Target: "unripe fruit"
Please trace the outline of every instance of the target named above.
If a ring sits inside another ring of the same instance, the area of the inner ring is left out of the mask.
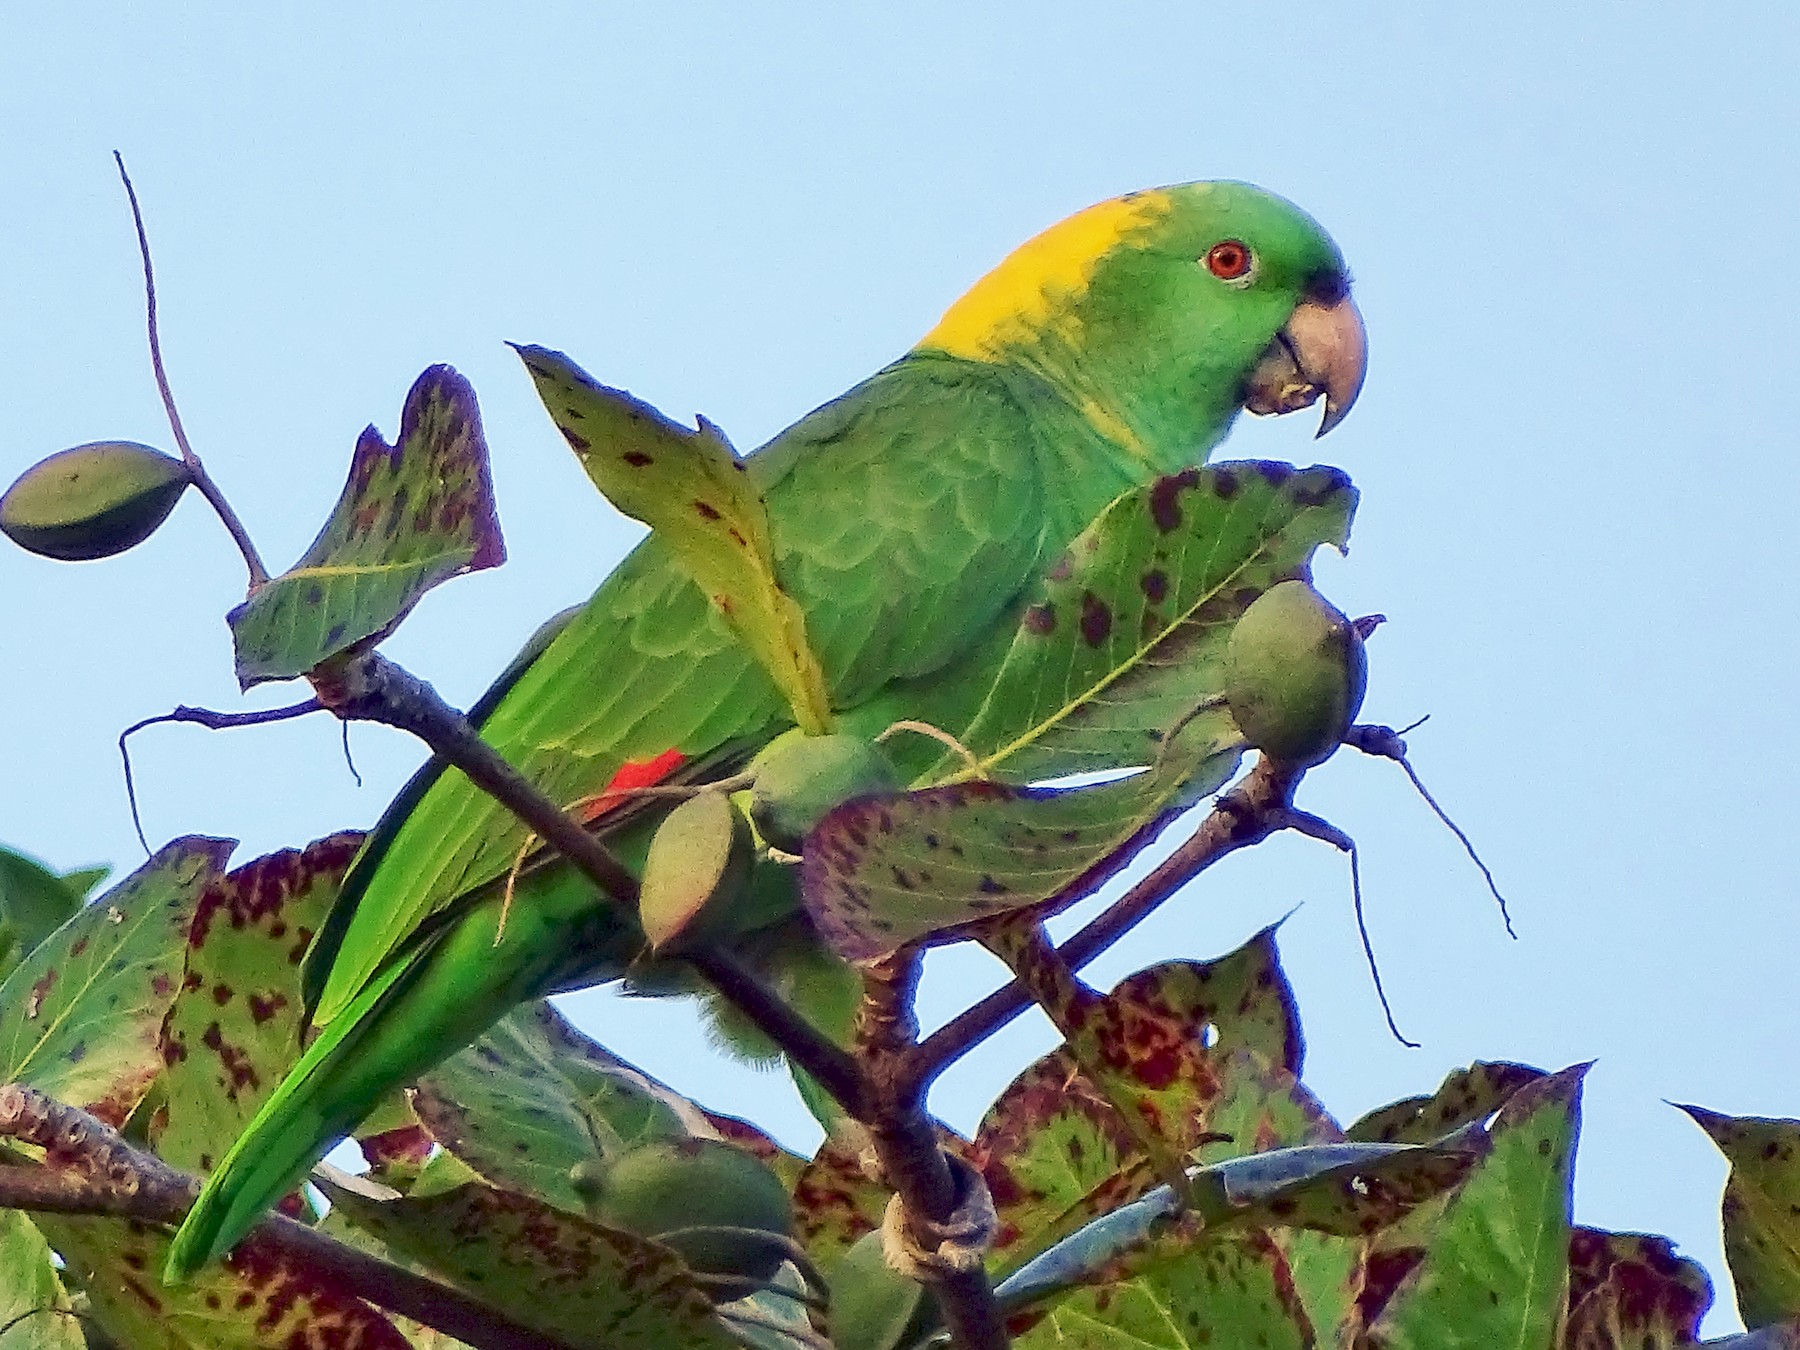
[[[700,1138],[663,1140],[626,1149],[605,1166],[589,1211],[596,1221],[665,1243],[678,1252],[695,1271],[762,1281],[771,1278],[786,1258],[785,1244],[772,1239],[791,1235],[791,1205],[785,1186],[773,1173],[748,1153],[723,1141]],[[717,1231],[725,1229],[755,1230],[773,1237],[761,1238],[756,1233]]]
[[[1273,759],[1299,767],[1309,767],[1328,758],[1342,741],[1363,702],[1367,669],[1364,641],[1350,620],[1302,580],[1281,581],[1258,597],[1239,619],[1227,643],[1224,698],[1244,739]]]
[[[742,895],[754,861],[754,843],[747,823],[723,792],[701,792],[677,805],[658,826],[648,849],[640,885],[639,914],[640,924],[654,951],[670,953],[706,940]]]
[[[903,786],[893,765],[877,745],[848,733],[814,736],[792,733],[773,742],[749,767],[755,779],[749,814],[764,838],[775,847],[798,853],[807,834],[834,808],[854,798],[899,790]]]
[[[882,1232],[878,1229],[859,1238],[832,1269],[830,1283],[829,1333],[833,1350],[901,1350],[918,1342],[935,1322],[935,1306],[922,1284],[889,1266],[885,1258]]]
[[[0,499],[0,530],[25,550],[63,561],[93,560],[118,554],[145,540],[166,518],[193,478],[183,462],[151,447],[129,442],[95,442],[59,452],[27,470]]]

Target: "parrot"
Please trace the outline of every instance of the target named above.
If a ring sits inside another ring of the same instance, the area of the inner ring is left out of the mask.
[[[1246,183],[1213,180],[1137,191],[1085,208],[1029,240],[973,285],[908,352],[742,459],[766,504],[776,577],[801,608],[840,729],[870,736],[905,718],[949,728],[968,724],[1003,659],[1030,586],[1112,499],[1206,460],[1241,411],[1283,413],[1324,402],[1319,436],[1346,417],[1364,384],[1367,341],[1342,252],[1321,226],[1288,200]],[[479,1038],[517,1002],[626,975],[644,940],[605,898],[554,856],[521,871],[528,830],[459,773],[434,759],[404,788],[366,839],[306,957],[303,980],[315,1038],[212,1172],[173,1241],[163,1275],[174,1284],[230,1250],[380,1099]],[[546,625],[468,714],[485,741],[629,857],[633,821],[662,811],[668,801],[627,794],[632,787],[700,781],[733,771],[795,723],[787,702],[664,541],[652,532],[613,570],[586,604]],[[793,916],[796,869],[769,866],[749,904]]]

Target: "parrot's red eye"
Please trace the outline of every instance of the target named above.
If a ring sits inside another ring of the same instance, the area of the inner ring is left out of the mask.
[[[1253,256],[1247,245],[1235,239],[1227,239],[1216,244],[1206,253],[1205,261],[1207,268],[1218,278],[1228,281],[1242,280],[1250,273],[1253,263]]]

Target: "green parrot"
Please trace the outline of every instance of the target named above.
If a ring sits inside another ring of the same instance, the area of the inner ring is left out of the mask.
[[[778,577],[802,609],[841,730],[871,734],[903,718],[956,730],[969,722],[1003,658],[1027,587],[1118,494],[1203,461],[1240,411],[1287,412],[1324,400],[1321,435],[1347,414],[1363,382],[1366,342],[1340,251],[1317,223],[1287,201],[1247,184],[1214,181],[1140,191],[1085,209],[1026,243],[983,278],[904,356],[790,427],[745,460],[765,498]],[[549,858],[521,871],[528,832],[459,773],[432,762],[405,788],[366,842],[306,960],[306,982],[317,1037],[216,1168],[173,1242],[164,1277],[174,1283],[228,1250],[381,1098],[477,1038],[521,999],[625,974],[644,940],[568,868]],[[546,628],[470,713],[485,739],[557,801],[585,811],[627,860],[637,860],[659,807],[643,797],[611,811],[606,789],[714,777],[733,770],[794,723],[786,701],[662,541],[652,534],[613,571],[583,608]],[[793,913],[793,868],[764,867],[757,889],[773,922]]]

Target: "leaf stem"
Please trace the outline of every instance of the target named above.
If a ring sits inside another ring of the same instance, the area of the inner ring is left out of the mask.
[[[188,440],[166,372],[160,343],[155,283],[150,249],[138,198],[119,151],[114,150],[114,159],[128,196],[144,271],[149,346],[155,379],[175,441],[194,484],[217,515],[243,557],[249,576],[248,589],[253,592],[269,580],[268,572],[244,524],[204,466]]]

